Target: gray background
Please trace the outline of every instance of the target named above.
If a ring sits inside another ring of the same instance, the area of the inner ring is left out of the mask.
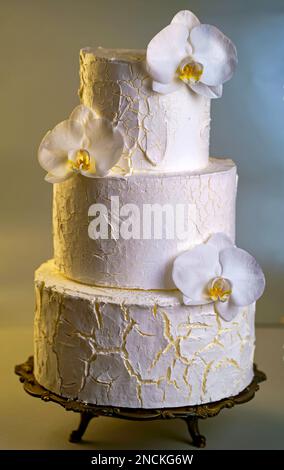
[[[215,24],[236,43],[239,55],[239,66],[233,80],[226,85],[223,98],[212,103],[211,155],[232,157],[238,165],[239,181],[237,224],[237,243],[255,255],[264,268],[267,279],[267,291],[258,304],[257,322],[262,323],[283,323],[282,297],[284,274],[283,228],[284,174],[283,144],[284,104],[284,0],[193,0],[189,1],[179,0],[72,0],[1,0],[0,13],[1,84],[0,89],[1,214],[0,249],[0,325],[33,325],[33,271],[43,261],[52,256],[51,233],[51,186],[43,181],[44,172],[39,167],[36,157],[38,145],[45,132],[66,117],[78,101],[78,56],[80,47],[95,46],[137,48],[145,47],[153,35],[169,23],[173,15],[180,9],[192,9],[204,23]]]

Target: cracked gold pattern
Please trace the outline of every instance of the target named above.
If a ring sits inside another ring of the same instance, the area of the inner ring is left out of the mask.
[[[237,394],[249,384],[253,375],[252,369],[254,345],[254,305],[243,309],[232,323],[226,323],[216,313],[212,304],[195,307],[184,306],[180,302],[178,292],[135,291],[85,286],[68,280],[55,269],[53,262],[48,262],[36,272],[35,364],[35,375],[38,382],[49,390],[62,396],[94,404],[146,408],[193,405],[219,400],[225,397]]]
[[[174,93],[164,95],[151,91],[151,80],[146,71],[145,51],[129,51],[117,50],[112,51],[101,48],[93,49],[87,48],[80,51],[80,88],[79,93],[82,103],[94,109],[97,114],[111,120],[123,135],[125,143],[125,150],[113,173],[123,175],[138,172],[171,171],[191,171],[206,167],[208,163],[209,152],[210,100],[194,93],[186,87],[182,87]]]

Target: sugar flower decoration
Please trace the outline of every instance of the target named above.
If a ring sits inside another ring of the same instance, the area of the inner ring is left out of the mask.
[[[225,234],[218,233],[211,236],[207,243],[199,245],[192,249],[179,255],[174,262],[172,275],[174,283],[183,294],[183,300],[186,305],[195,306],[214,302],[216,311],[223,319],[230,322],[238,313],[242,307],[251,305],[262,295],[265,285],[265,280],[264,275],[260,267],[254,258],[244,250],[237,248]]]
[[[58,183],[66,180],[76,173],[89,177],[105,176],[115,165],[118,161],[122,153],[124,145],[121,133],[115,129],[110,121],[104,118],[99,118],[94,111],[82,105],[78,105],[73,111],[68,119],[60,123],[52,130],[48,132],[41,142],[38,153],[39,164],[48,172],[45,178],[48,182],[54,183]]]
[[[147,48],[146,62],[148,71],[153,80],[152,85],[154,91],[165,94],[174,91],[180,86],[185,84],[195,92],[209,98],[217,98],[221,96],[223,83],[232,78],[237,62],[237,53],[234,45],[230,39],[214,26],[200,23],[197,17],[190,11],[181,11],[174,16],[171,23],[156,35],[150,42]]]

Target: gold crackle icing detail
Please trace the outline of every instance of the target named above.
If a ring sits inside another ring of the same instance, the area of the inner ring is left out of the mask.
[[[118,303],[113,296],[107,303],[103,297],[109,293],[109,289],[101,289],[101,295],[82,294],[73,286],[81,286],[56,275],[47,267],[41,267],[36,276],[35,369],[37,380],[48,389],[67,397],[96,404],[150,408],[159,406],[180,406],[214,401],[241,391],[251,381],[254,344],[254,306],[246,308],[230,323],[224,322],[214,310],[212,305],[193,307],[173,304],[169,297],[168,307],[159,305],[159,295],[155,294],[155,301],[145,298],[144,305],[141,299],[138,306],[132,299],[138,294],[130,290],[127,302]]]
[[[127,175],[142,171],[154,171],[162,169],[170,171],[174,171],[177,167],[185,171],[204,167],[208,164],[209,142],[210,112],[210,100],[197,95],[190,91],[181,89],[174,94],[164,95],[152,92],[151,80],[146,70],[145,57],[138,61],[125,55],[124,60],[111,60],[107,50],[98,50],[83,49],[80,54],[80,86],[79,95],[82,103],[94,109],[97,114],[111,120],[123,135],[125,143],[125,150],[114,170],[113,174]],[[178,144],[182,141],[187,141],[186,151]]]

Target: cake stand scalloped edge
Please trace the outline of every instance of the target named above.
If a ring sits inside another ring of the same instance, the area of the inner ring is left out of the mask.
[[[81,414],[78,428],[71,433],[69,441],[75,443],[80,442],[84,434],[91,419],[101,416],[132,420],[139,420],[170,419],[179,418],[185,420],[192,440],[190,444],[196,447],[205,447],[206,443],[206,437],[200,434],[197,420],[217,416],[222,409],[235,407],[233,406],[246,403],[254,398],[255,394],[259,389],[259,383],[266,381],[266,375],[256,368],[258,367],[254,363],[254,376],[252,382],[241,392],[238,395],[229,397],[218,401],[204,404],[191,406],[155,409],[131,408],[93,405],[75,400],[62,397],[42,387],[36,380],[33,372],[34,366],[33,356],[30,356],[26,362],[15,366],[15,373],[19,376],[25,391],[30,395],[41,399],[46,402],[51,401],[60,405],[68,411],[70,410]]]

